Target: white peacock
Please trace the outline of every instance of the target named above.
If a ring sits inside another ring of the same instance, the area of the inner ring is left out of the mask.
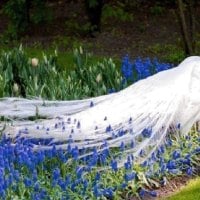
[[[38,143],[34,145],[34,149],[46,149],[51,148],[53,144],[58,148],[66,148],[66,144],[70,143],[71,146],[76,146],[80,149],[88,149],[87,154],[90,154],[90,149],[95,148],[100,152],[103,150],[105,142],[109,148],[114,147],[124,146],[126,155],[133,155],[140,162],[148,158],[156,149],[160,145],[164,143],[166,136],[169,132],[176,134],[177,131],[183,134],[187,134],[195,122],[200,121],[200,57],[194,56],[186,59],[177,67],[157,74],[140,81],[119,92],[111,94],[83,100],[67,101],[49,101],[38,99],[33,100],[18,98],[3,98],[0,102],[0,115],[12,119],[12,123],[8,123],[4,131],[7,137],[15,138],[18,137],[41,139],[50,141],[47,143]],[[32,116],[37,114],[45,118],[36,122],[28,120]]]

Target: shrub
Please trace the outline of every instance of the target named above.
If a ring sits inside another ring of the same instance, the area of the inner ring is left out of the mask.
[[[45,4],[46,0],[41,1],[39,0],[8,0],[3,7],[3,11],[9,18],[9,24],[7,32],[7,35],[12,39],[18,39],[21,35],[27,31],[29,26],[31,22],[38,24],[42,22],[47,21],[51,19],[51,15]]]

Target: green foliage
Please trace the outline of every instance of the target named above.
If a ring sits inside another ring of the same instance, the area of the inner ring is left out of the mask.
[[[150,8],[150,11],[152,15],[160,15],[164,13],[165,9],[162,5],[161,7],[158,3],[156,4]]]
[[[50,9],[46,7],[46,0],[34,0],[33,3],[33,8],[34,8],[31,13],[31,21],[36,24],[40,24],[44,22],[49,22],[51,21],[53,16],[52,15],[52,10],[50,10]]]
[[[2,87],[3,91],[2,92],[2,96],[10,96],[14,95],[14,91],[13,88],[15,85],[15,89],[20,86],[19,90],[24,89],[24,88],[27,83],[25,83],[25,79],[23,78],[22,80],[22,77],[28,76],[27,66],[28,60],[24,54],[21,47],[17,50],[15,49],[11,52],[5,53],[7,52],[3,52],[1,56],[0,63],[0,67],[2,78]],[[19,91],[20,93],[22,92],[20,91]]]
[[[10,20],[9,26],[7,32],[7,34],[13,38],[17,38],[19,34],[20,34],[26,30],[28,25],[28,21],[26,13],[26,7],[25,0],[10,0],[4,5],[3,9],[4,13],[9,16]]]
[[[96,0],[87,0],[89,4],[89,7],[95,7],[98,3],[98,1]]]
[[[66,31],[71,33],[77,36],[80,35],[88,33],[88,32],[90,29],[90,23],[88,22],[83,24],[83,23],[81,24],[77,21],[76,16],[75,14],[71,19],[69,19],[65,22],[66,30]]]
[[[30,59],[21,47],[8,52],[3,52],[0,57],[0,70],[2,77],[0,84],[2,84],[2,92],[0,92],[1,96],[33,96],[42,97],[46,99],[79,99],[92,96],[107,94],[109,89],[115,88],[115,89],[119,90],[121,86],[121,75],[117,69],[112,59],[105,59],[94,64],[91,62],[89,54],[83,52],[82,48],[74,50],[74,69],[69,73],[61,68],[58,63],[57,51],[52,55],[43,55],[41,59],[35,58]]]
[[[75,70],[70,73],[70,78],[71,76],[73,80],[80,80],[80,84],[84,86],[83,87],[85,91],[87,96],[96,96],[100,95],[105,94],[109,91],[107,90],[110,89],[114,88],[118,90],[120,89],[122,79],[121,75],[118,70],[112,59],[105,59],[101,62],[97,62],[96,64],[92,65],[88,65],[88,56],[90,55],[83,53],[81,47],[80,49],[76,49],[74,52],[74,56],[75,60],[74,61],[76,64]]]
[[[124,3],[118,2],[116,4],[112,5],[106,4],[103,9],[102,18],[103,21],[105,21],[110,18],[113,18],[119,20],[123,22],[128,21],[133,21],[133,17],[132,13],[130,13],[125,10],[126,5]]]
[[[36,24],[46,21],[50,20],[51,18],[50,12],[47,9],[45,4],[46,0],[41,1],[39,0],[8,0],[5,4],[3,8],[3,12],[9,17],[9,24],[8,29],[6,33],[9,38],[14,39],[18,39],[22,33],[26,32],[29,28],[30,22],[32,22]]]
[[[185,58],[185,54],[183,50],[177,46],[176,45],[166,44],[155,44],[153,45],[148,47],[148,50],[149,52],[154,54],[155,56],[160,55],[161,58],[166,61],[172,63],[179,63]]]

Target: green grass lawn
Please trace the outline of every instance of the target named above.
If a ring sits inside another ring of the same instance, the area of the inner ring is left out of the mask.
[[[73,59],[73,53],[72,51],[62,52],[58,51],[57,54],[58,52],[58,63],[63,69],[67,70],[67,71],[72,69],[74,64]],[[35,58],[41,59],[44,53],[47,55],[53,54],[55,53],[55,49],[43,49],[35,48],[27,47],[29,48],[24,48],[25,51],[30,58],[37,57]]]
[[[73,69],[74,67],[74,61],[73,50],[69,51],[57,51],[58,55],[58,63],[61,67],[63,69],[69,71]],[[43,49],[45,48],[37,47],[23,47],[24,51],[27,53],[28,57],[33,58],[38,58],[39,60],[42,59],[43,54],[49,55],[55,53],[55,49],[51,48]],[[104,58],[104,57],[90,54],[91,52],[87,52],[92,56],[89,57],[88,61],[88,65],[91,65],[103,60]],[[118,68],[121,64],[121,60],[117,58],[114,59],[114,61]],[[10,49],[10,48],[6,46],[0,46],[0,54],[2,50],[9,51]],[[16,47],[18,47],[17,45]]]
[[[179,191],[171,196],[167,198],[163,198],[162,200],[200,200],[200,178],[196,178],[196,179],[190,181],[187,186],[184,187]]]

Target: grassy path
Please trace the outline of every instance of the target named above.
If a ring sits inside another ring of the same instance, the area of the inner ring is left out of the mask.
[[[181,190],[176,192],[178,193],[176,193],[171,196],[167,198],[163,198],[160,200],[200,200],[200,177],[195,179],[194,179],[189,182],[188,185],[180,189]]]

